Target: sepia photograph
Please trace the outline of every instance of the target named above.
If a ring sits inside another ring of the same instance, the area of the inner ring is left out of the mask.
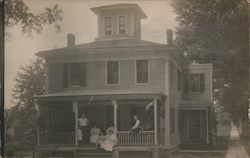
[[[250,2],[245,0],[88,0],[4,0],[4,59],[0,65],[5,67],[0,70],[0,88],[3,93],[4,107],[0,123],[1,128],[2,156],[9,158],[249,158],[250,152],[250,112],[249,63],[250,55],[249,48],[250,44],[249,37]]]

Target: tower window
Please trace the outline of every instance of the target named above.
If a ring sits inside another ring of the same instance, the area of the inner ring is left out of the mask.
[[[126,20],[125,16],[119,16],[119,34],[125,34],[126,32]]]
[[[112,33],[112,18],[110,17],[106,17],[104,18],[105,28],[105,35],[111,35]]]

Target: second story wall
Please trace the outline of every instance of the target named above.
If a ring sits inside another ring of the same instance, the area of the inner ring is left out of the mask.
[[[65,79],[69,76],[65,75],[65,63],[50,63],[48,67],[48,93],[58,92],[63,91],[69,90],[84,89],[118,89],[116,90],[127,88],[132,92],[138,90],[145,90],[145,92],[157,92],[162,93],[164,85],[164,61],[160,59],[148,59],[148,83],[136,83],[136,60],[124,60],[118,61],[119,67],[119,75],[119,80],[118,84],[107,84],[107,61],[85,62],[85,74],[86,78],[82,81],[86,82],[81,86],[69,86],[65,85]]]
[[[213,101],[213,97],[212,76],[212,65],[210,64],[190,64],[189,68],[186,72],[185,82],[185,86],[184,91],[182,96],[182,100],[198,101],[207,102],[211,102]]]

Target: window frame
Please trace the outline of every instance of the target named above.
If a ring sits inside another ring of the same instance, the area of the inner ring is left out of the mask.
[[[136,59],[135,62],[135,83],[136,85],[140,85],[149,84],[150,82],[150,60],[148,59]],[[138,83],[137,80],[137,61],[141,61],[139,60],[146,60],[148,64],[147,63],[148,69],[148,78],[147,82],[143,83]]]
[[[103,16],[103,35],[106,36],[112,36],[114,33],[113,26],[114,28],[113,23],[113,16]],[[110,34],[106,34],[106,19],[105,21],[106,18],[110,18],[111,22],[110,25],[110,29],[111,33]]]
[[[123,14],[121,14],[117,16],[117,34],[120,35],[127,35],[128,33],[128,27],[127,29],[128,25],[127,15]],[[124,32],[125,30],[124,34],[121,34],[120,31],[120,25],[121,27],[120,22],[120,17],[124,17]]]
[[[188,92],[191,93],[195,94],[196,93],[204,93],[205,91],[205,74],[203,73],[189,73],[188,78],[188,82],[189,86],[188,87]],[[192,90],[191,85],[191,75],[198,75],[198,89],[200,90],[196,91],[190,91]],[[201,85],[201,75],[203,75],[204,79],[203,84],[204,88],[202,92]]]
[[[86,62],[83,62],[79,63],[64,63],[67,64],[67,74],[68,72],[67,77],[68,77],[67,80],[67,86],[68,88],[79,87],[86,87],[87,77],[86,72],[87,74]],[[77,64],[79,68],[78,67],[79,79],[79,83],[77,84],[71,84],[71,77],[72,79],[71,74],[71,67],[69,67],[73,64]],[[81,64],[84,64],[85,68],[85,79],[83,80],[86,82],[81,84],[81,70],[80,72],[81,68]]]
[[[120,61],[118,60],[109,60],[111,61],[106,61],[105,64],[105,73],[106,85],[109,86],[116,85],[120,85]],[[108,82],[108,62],[118,62],[118,83],[113,83],[115,84],[109,83]]]

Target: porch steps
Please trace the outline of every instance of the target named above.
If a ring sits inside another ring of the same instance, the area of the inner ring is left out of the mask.
[[[107,152],[103,150],[100,149],[100,148],[93,146],[94,147],[90,146],[92,147],[88,147],[80,148],[75,150],[74,154],[76,158],[111,158],[112,156],[112,152]]]
[[[180,146],[180,149],[183,150],[213,150],[213,149],[212,145],[208,144],[184,144]]]

